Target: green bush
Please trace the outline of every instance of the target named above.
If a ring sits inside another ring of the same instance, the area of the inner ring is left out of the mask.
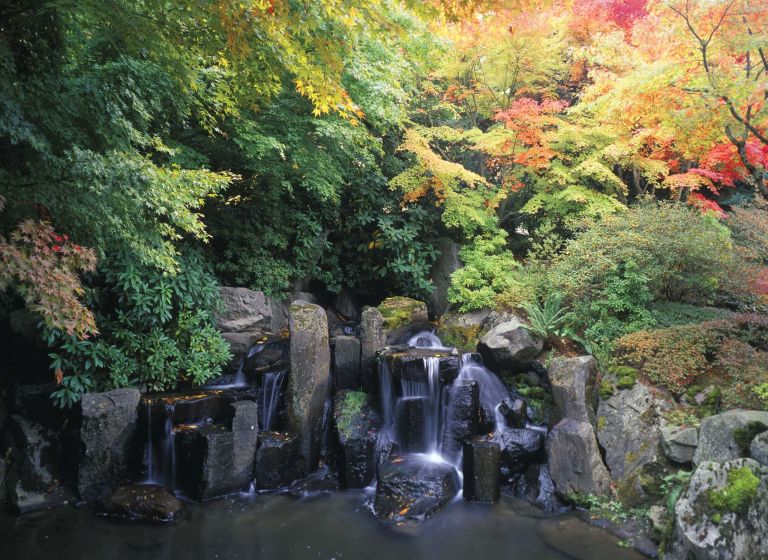
[[[149,391],[172,390],[181,382],[200,384],[216,376],[230,357],[228,346],[213,324],[213,313],[218,301],[217,283],[208,266],[196,253],[179,256],[180,271],[174,275],[166,274],[154,268],[138,266],[127,254],[103,261],[96,277],[92,279],[89,294],[100,332],[99,336],[91,339],[79,340],[56,331],[48,332],[48,344],[56,350],[50,354],[52,367],[62,379],[61,387],[53,394],[58,406],[69,406],[78,401],[84,392],[145,384]]]

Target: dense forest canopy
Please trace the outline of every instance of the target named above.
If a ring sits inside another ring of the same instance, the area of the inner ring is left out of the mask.
[[[171,388],[181,379],[203,382],[227,359],[226,347],[211,323],[217,283],[244,286],[279,297],[304,286],[333,293],[356,289],[426,298],[434,288],[430,276],[441,238],[459,244],[463,267],[453,273],[448,297],[458,311],[490,307],[533,310],[550,301],[569,311],[548,326],[607,356],[623,336],[705,319],[711,306],[746,312],[764,312],[768,290],[768,3],[761,0],[394,1],[344,0],[39,1],[7,0],[0,3],[0,285],[7,310],[22,302],[41,319],[62,404],[72,404],[85,390],[146,382],[151,389]]]

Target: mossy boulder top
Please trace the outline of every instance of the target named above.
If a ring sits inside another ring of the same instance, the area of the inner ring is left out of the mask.
[[[407,337],[421,330],[425,330],[430,328],[427,306],[424,302],[405,297],[397,297],[385,298],[377,308],[383,319],[383,330],[387,344],[394,344],[404,342]]]

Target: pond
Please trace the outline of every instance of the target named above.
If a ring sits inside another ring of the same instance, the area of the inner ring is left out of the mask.
[[[641,560],[642,556],[621,546],[611,535],[582,521],[574,513],[548,518],[526,503],[505,495],[495,506],[484,506],[457,500],[438,515],[420,524],[396,526],[378,521],[364,506],[367,496],[364,491],[332,492],[301,500],[281,493],[234,497],[204,504],[187,503],[183,519],[173,526],[122,523],[97,517],[90,508],[66,508],[19,517],[0,514],[1,558],[24,560],[130,560],[256,559],[273,560],[408,560],[412,559],[469,560],[480,558],[531,560]]]

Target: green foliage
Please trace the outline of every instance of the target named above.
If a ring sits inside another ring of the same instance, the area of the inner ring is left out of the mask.
[[[461,312],[493,307],[498,296],[511,290],[523,288],[515,276],[521,267],[511,252],[506,249],[506,235],[500,232],[493,235],[485,235],[477,238],[470,244],[460,249],[460,257],[465,266],[452,274],[448,297],[449,301],[457,305]]]
[[[60,372],[63,377],[61,387],[52,395],[59,406],[72,406],[86,390],[101,390],[145,384],[150,391],[171,390],[182,382],[201,384],[217,375],[221,366],[230,358],[228,346],[213,324],[213,315],[218,299],[218,286],[208,267],[198,255],[191,253],[179,258],[180,271],[174,275],[169,275],[153,267],[139,266],[126,254],[102,262],[97,276],[92,280],[89,293],[101,334],[93,339],[79,340],[53,329],[47,334],[48,344],[57,350],[49,355],[52,359],[51,368]]]
[[[561,336],[561,332],[560,327],[565,320],[568,309],[562,306],[562,299],[559,294],[551,293],[546,296],[543,302],[538,301],[526,304],[524,308],[528,315],[530,325],[528,329],[546,339],[556,336]]]
[[[661,490],[667,497],[666,507],[669,512],[673,512],[675,504],[687,486],[693,473],[692,471],[679,470],[662,478]]]
[[[711,506],[715,511],[722,514],[730,512],[739,513],[743,513],[750,505],[756,496],[758,488],[760,484],[760,480],[747,465],[738,469],[733,469],[728,472],[726,485],[721,489],[711,489],[708,494],[708,499]]]
[[[347,392],[340,404],[340,413],[337,419],[337,427],[340,433],[345,437],[351,437],[353,424],[360,416],[363,407],[367,399],[367,394],[361,390]]]

